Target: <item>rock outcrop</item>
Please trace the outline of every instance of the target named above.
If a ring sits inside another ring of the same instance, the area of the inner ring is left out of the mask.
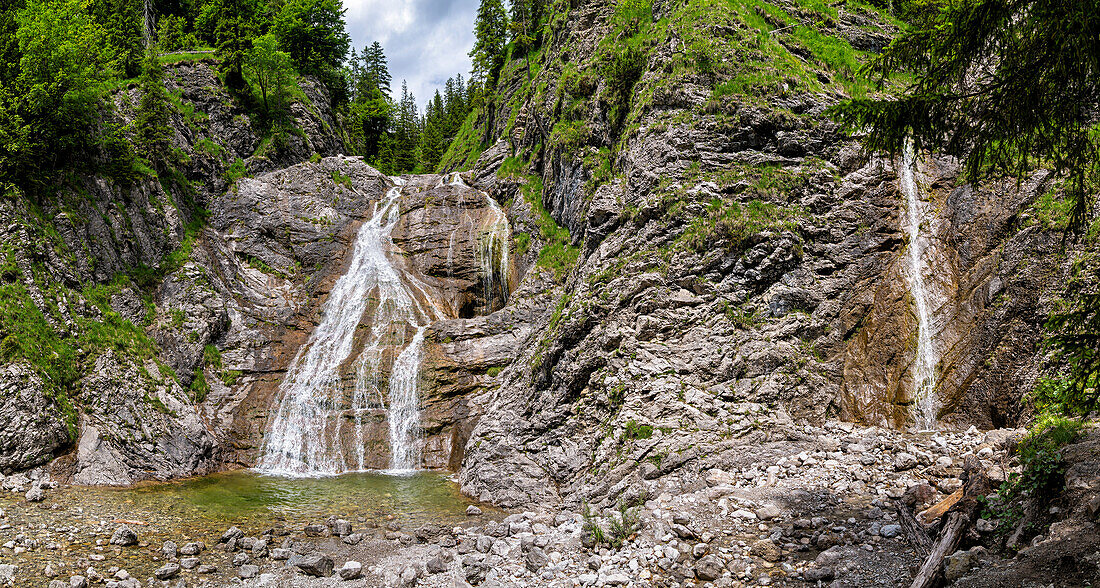
[[[31,368],[22,364],[10,364],[0,369],[0,474],[6,474],[31,468],[45,463],[71,442],[67,419],[56,404],[46,397],[42,380]]]

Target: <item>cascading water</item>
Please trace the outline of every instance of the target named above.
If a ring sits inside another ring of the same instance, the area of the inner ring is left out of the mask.
[[[907,256],[909,268],[909,284],[918,323],[917,346],[912,368],[912,377],[916,402],[913,415],[918,429],[927,430],[935,427],[940,403],[936,393],[936,369],[938,361],[932,339],[929,315],[929,299],[923,273],[924,269],[923,252],[920,240],[920,227],[923,214],[915,173],[916,157],[912,144],[907,144],[903,154],[903,163],[899,178],[899,185],[906,199],[905,229],[908,237]]]
[[[506,213],[488,193],[480,192],[489,205],[490,212],[483,222],[481,226],[472,226],[471,230],[479,232],[475,236],[478,246],[478,259],[481,271],[483,296],[487,306],[491,307],[496,299],[502,305],[507,302],[510,292],[510,248],[511,228]],[[467,186],[458,172],[441,177],[439,185]],[[455,242],[455,235],[453,232],[447,259],[448,267],[452,262],[452,254]],[[462,220],[468,220],[468,215]]]
[[[391,458],[392,470],[411,470],[418,467],[419,402],[417,384],[424,327],[445,315],[427,294],[424,284],[399,273],[386,255],[393,245],[390,235],[398,219],[402,180],[394,179],[396,184],[375,207],[371,218],[358,231],[349,271],[336,282],[322,310],[320,323],[291,364],[279,390],[279,410],[269,429],[257,469],[266,473],[295,476],[328,475],[365,468],[364,417],[372,407],[385,406],[382,390],[384,384],[388,392]],[[340,368],[353,354],[358,327],[367,312],[371,312],[370,326],[356,363],[356,376],[349,400]],[[386,359],[396,353],[387,382],[383,376]],[[353,441],[343,443],[349,435]]]
[[[478,252],[482,273],[484,297],[487,304],[491,304],[498,295],[502,304],[507,302],[510,291],[509,277],[510,273],[510,241],[511,229],[506,214],[495,200],[487,194],[484,195],[490,206],[490,214],[486,220],[486,226],[478,241]]]

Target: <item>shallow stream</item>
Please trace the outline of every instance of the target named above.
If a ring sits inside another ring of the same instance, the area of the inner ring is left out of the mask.
[[[170,539],[180,545],[192,541],[204,541],[209,549],[201,556],[202,562],[217,565],[220,573],[208,578],[215,581],[235,571],[224,554],[215,545],[223,531],[234,524],[250,536],[258,536],[266,530],[281,526],[298,538],[307,523],[323,523],[331,516],[346,519],[369,539],[384,534],[378,527],[395,520],[407,533],[427,523],[452,527],[468,520],[464,512],[471,501],[460,493],[457,484],[447,475],[436,472],[420,472],[402,476],[377,473],[354,473],[322,478],[282,478],[241,471],[170,482],[147,483],[125,488],[64,486],[48,492],[44,503],[28,504],[19,493],[0,494],[0,506],[7,514],[0,522],[0,545],[21,536],[36,541],[38,546],[17,554],[10,548],[0,548],[0,563],[16,563],[18,580],[41,579],[47,562],[64,578],[93,566],[104,576],[113,565],[124,568],[143,581],[163,562],[158,553],[163,542]],[[107,544],[115,528],[125,523],[137,532],[142,546],[121,549]],[[327,541],[339,545],[338,537]]]

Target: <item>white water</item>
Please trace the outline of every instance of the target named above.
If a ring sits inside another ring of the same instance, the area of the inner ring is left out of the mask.
[[[909,283],[918,322],[917,346],[912,367],[912,377],[916,402],[913,414],[917,428],[924,430],[935,429],[940,402],[936,394],[936,368],[938,360],[932,339],[929,315],[929,299],[924,277],[924,258],[920,238],[920,226],[923,215],[918,186],[915,177],[915,153],[911,145],[906,145],[903,156],[903,163],[899,178],[900,188],[906,198],[905,228],[908,238],[907,254],[909,270]]]
[[[487,218],[488,225],[478,241],[478,254],[482,272],[483,294],[486,304],[492,304],[494,295],[499,293],[502,303],[506,303],[510,292],[509,278],[510,274],[510,245],[511,229],[506,214],[492,197],[483,193],[490,206],[490,214]]]
[[[482,293],[487,306],[492,305],[495,297],[499,294],[501,304],[506,303],[510,294],[510,250],[511,228],[506,214],[497,202],[487,193],[481,192],[489,206],[490,212],[481,226],[470,226],[470,231],[477,231],[477,234],[471,233],[471,237],[476,239],[478,246],[477,254],[482,276]],[[442,176],[438,185],[466,186],[460,174],[456,172]],[[457,231],[452,233],[447,258],[448,268],[451,264]],[[469,216],[465,211],[462,224],[466,226]]]
[[[390,234],[399,217],[400,179],[395,179],[395,185],[375,207],[371,218],[359,229],[349,270],[337,281],[321,311],[321,321],[293,361],[279,389],[278,412],[270,427],[257,469],[266,473],[295,476],[328,475],[364,469],[367,452],[365,417],[372,407],[386,406],[381,388],[386,358],[396,353],[388,380],[391,469],[402,472],[419,467],[419,403],[417,383],[424,327],[445,314],[426,293],[425,286],[409,276],[402,276],[386,254],[393,246]],[[356,376],[349,400],[339,368],[352,356],[360,324],[367,311],[372,311],[364,343],[356,362]],[[353,443],[342,443],[350,435]]]

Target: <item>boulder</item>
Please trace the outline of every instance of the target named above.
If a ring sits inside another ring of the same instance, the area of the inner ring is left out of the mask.
[[[126,546],[132,546],[138,544],[138,537],[136,533],[126,525],[124,525],[117,528],[113,534],[109,542],[111,545]]]
[[[338,571],[339,577],[343,580],[353,580],[362,576],[362,564],[356,561],[348,560]]]
[[[713,555],[706,555],[699,559],[695,565],[695,574],[698,579],[705,581],[712,581],[717,579],[722,576],[724,570],[724,566],[721,560],[717,557]]]
[[[181,565],[174,562],[170,562],[154,571],[154,575],[158,580],[165,581],[170,580],[178,576],[181,570]]]
[[[295,564],[302,572],[308,575],[318,577],[327,577],[333,574],[334,564],[332,559],[326,555],[317,553],[313,553],[301,557]]]

